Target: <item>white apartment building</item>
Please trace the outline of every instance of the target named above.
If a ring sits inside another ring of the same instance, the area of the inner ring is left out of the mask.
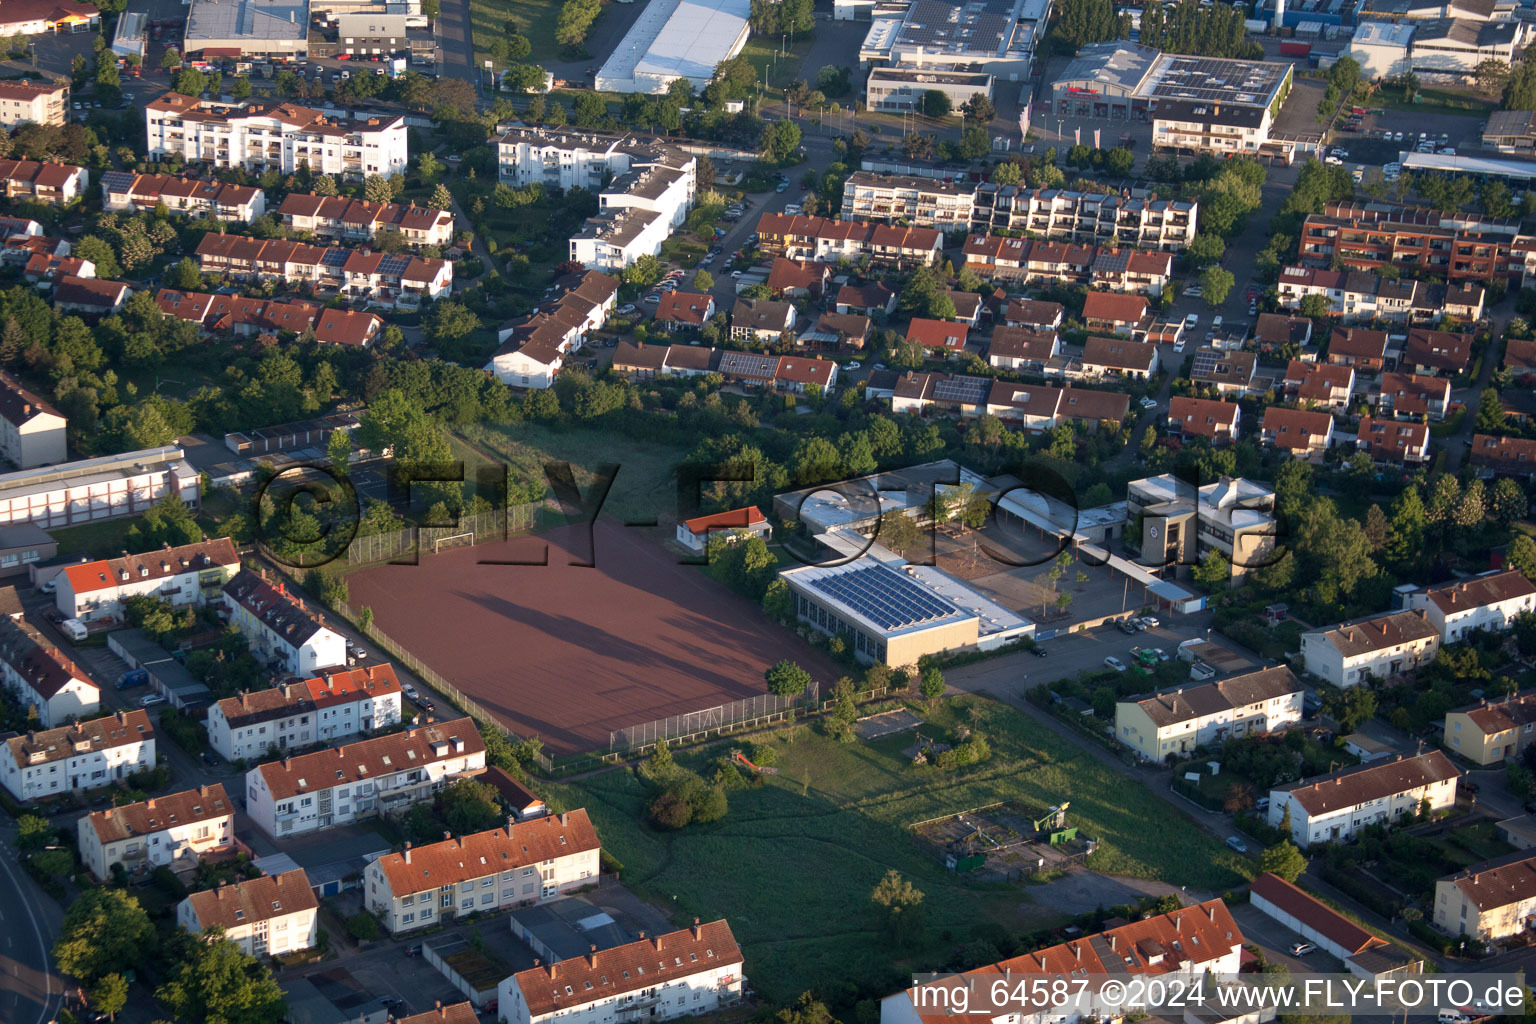
[[[636,941],[549,965],[538,965],[505,978],[498,987],[498,1019],[505,1024],[537,1024],[556,1019],[565,1024],[612,1024],[616,1021],[663,1021],[681,1017],[704,1015],[741,1000],[744,991],[743,956],[725,919],[701,925],[696,918],[693,927]]]
[[[148,156],[159,161],[174,155],[189,163],[202,163],[220,169],[240,167],[253,171],[273,170],[292,174],[305,164],[313,172],[358,179],[373,174],[387,176],[404,173],[408,162],[405,117],[330,118],[321,111],[293,104],[251,101],[229,105],[170,92],[145,105]]]
[[[223,937],[235,943],[247,954],[255,957],[278,956],[313,948],[317,941],[318,902],[304,870],[297,869],[275,876],[263,876],[190,894],[177,908],[177,924],[193,935],[202,935],[215,928],[222,929]]]
[[[36,710],[39,723],[46,729],[56,728],[99,712],[100,692],[86,673],[34,628],[19,618],[0,617],[0,679],[24,707]]]
[[[114,865],[121,865],[130,874],[146,872],[165,865],[175,870],[190,870],[206,855],[235,849],[234,807],[220,782],[211,785],[92,812],[77,820],[80,858],[97,880],[109,880]]]
[[[408,842],[403,850],[375,859],[364,870],[365,909],[379,917],[388,931],[398,934],[476,913],[489,913],[557,898],[574,890],[596,884],[600,869],[600,843],[584,809],[518,822],[510,818],[504,827],[414,848]]]
[[[1536,851],[1526,849],[1467,867],[1461,871],[1437,880],[1433,917],[1434,924],[1449,934],[1494,941],[1524,934],[1536,918]]]
[[[1225,478],[1198,488],[1169,474],[1128,483],[1127,498],[1130,514],[1141,516],[1141,561],[1148,565],[1197,564],[1211,550],[1217,550],[1231,562],[1234,577],[1265,564],[1275,543],[1274,492],[1266,486],[1243,478]]]
[[[411,729],[258,766],[246,773],[246,811],[257,825],[274,837],[300,834],[379,815],[400,812],[419,801],[428,799],[456,778],[473,776],[485,771],[485,748],[475,723],[468,717]]]
[[[290,675],[308,678],[320,670],[346,664],[346,638],[326,627],[318,614],[310,610],[298,596],[289,594],[283,581],[273,585],[255,572],[242,571],[225,585],[223,595],[230,623],[247,636],[251,651],[261,660],[277,662]]]
[[[1202,747],[1213,749],[1232,738],[1277,731],[1302,720],[1304,690],[1296,676],[1285,666],[1276,666],[1217,682],[1169,690],[1117,702],[1115,718],[1115,737],[1150,760],[1160,761],[1172,755],[1184,756]]]
[[[146,711],[137,709],[81,723],[6,739],[6,755],[0,758],[0,782],[15,799],[28,800],[97,788],[125,778],[137,772],[155,767],[155,732]]]
[[[25,387],[8,372],[0,371],[0,456],[22,469],[62,463],[68,460],[66,436],[67,420],[52,405]]]
[[[0,524],[29,523],[49,529],[141,513],[169,494],[177,494],[190,509],[200,506],[200,478],[179,447],[167,446],[0,474]]]
[[[497,138],[499,181],[511,185],[542,184],[549,188],[567,189],[579,186],[595,193],[601,191],[607,182],[626,174],[634,167],[656,161],[667,148],[660,140],[648,136],[576,128],[562,129],[516,128]]]
[[[991,979],[1010,978],[1010,993],[1021,983],[1111,974],[1129,982],[1134,978],[1161,979],[1175,984],[1128,986],[1128,991],[1155,994],[1160,989],[1171,995],[1209,975],[1236,974],[1242,962],[1244,936],[1224,901],[1215,899],[1017,956],[976,970],[975,976]],[[1085,990],[1037,1007],[1033,1013],[1020,1014],[1016,1006],[992,1007],[980,1012],[973,1006],[966,1019],[983,1024],[1074,1024],[1090,1019],[1102,1020],[1124,1016],[1126,1010],[1156,1012],[1158,1002],[1109,1004],[1096,1000],[1097,986],[1089,985]],[[909,988],[880,1000],[880,1024],[941,1024],[956,1019],[948,1004],[935,997],[940,994]],[[1179,1017],[1175,1009],[1164,1014],[1173,1020]]]
[[[1310,780],[1304,780],[1271,790],[1267,823],[1279,829],[1289,810],[1292,840],[1303,849],[1315,843],[1341,841],[1351,837],[1370,824],[1397,822],[1404,813],[1416,814],[1426,800],[1431,811],[1445,809],[1455,805],[1458,778],[1461,773],[1443,752],[1436,750],[1419,756],[1361,764]]]
[[[30,80],[0,82],[0,126],[10,130],[27,123],[62,126],[66,121],[69,108],[70,87],[67,81]]]
[[[1421,608],[1379,614],[1345,622],[1327,629],[1309,631],[1301,636],[1301,651],[1306,672],[1338,687],[1345,688],[1365,683],[1371,677],[1386,679],[1412,671],[1434,659],[1440,648],[1440,631]]]
[[[1486,573],[1469,579],[1454,581],[1421,589],[1407,594],[1407,608],[1422,610],[1439,633],[1441,644],[1456,643],[1477,631],[1506,632],[1512,628],[1513,619],[1518,615],[1536,609],[1536,588],[1520,571],[1509,570]]]
[[[58,575],[55,590],[55,606],[61,616],[87,622],[122,618],[122,600],[135,596],[153,596],[178,607],[203,604],[240,570],[240,557],[230,538],[219,539],[69,566]]]
[[[206,726],[211,747],[224,758],[233,761],[257,757],[272,749],[284,752],[355,735],[383,730],[401,722],[401,688],[392,665],[384,664],[351,669],[332,670],[309,679],[222,699],[209,709]]]

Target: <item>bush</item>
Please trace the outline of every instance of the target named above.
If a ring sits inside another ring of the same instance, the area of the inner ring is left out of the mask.
[[[659,796],[650,806],[649,812],[652,822],[661,827],[674,830],[684,828],[691,821],[692,813],[688,803],[676,793],[668,792]]]
[[[1448,954],[1455,945],[1456,941],[1438,931],[1421,919],[1408,921],[1408,929],[1414,937],[1442,954]]]
[[[380,930],[377,919],[371,914],[363,912],[348,918],[346,922],[346,927],[349,935],[359,941],[372,941],[378,938]]]
[[[765,743],[753,744],[750,758],[753,762],[761,767],[772,766],[778,762],[779,757],[777,748],[771,744]]]

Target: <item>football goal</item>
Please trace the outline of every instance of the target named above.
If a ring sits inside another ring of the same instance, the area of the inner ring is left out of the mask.
[[[437,537],[433,539],[433,553],[436,554],[452,548],[473,546],[475,542],[475,534],[470,532],[456,534]]]

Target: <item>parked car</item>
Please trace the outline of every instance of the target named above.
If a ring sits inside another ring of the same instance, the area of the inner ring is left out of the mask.
[[[1030,654],[1038,658],[1042,658],[1047,657],[1048,651],[1038,643],[1037,643],[1028,649]]]
[[[637,307],[632,303],[628,303],[618,308],[617,312],[620,314],[631,314],[637,312]]]
[[[1157,404],[1155,400],[1145,396],[1140,399],[1138,403],[1142,408],[1150,410],[1156,408]]]
[[[1122,672],[1126,671],[1126,667],[1124,663],[1120,661],[1117,657],[1109,656],[1102,661],[1104,665],[1117,672]]]
[[[1247,848],[1246,844],[1240,837],[1234,836],[1229,836],[1225,841],[1225,845],[1229,848],[1240,853],[1247,853]]]
[[[1143,616],[1140,620],[1145,626],[1152,628],[1157,628],[1161,626],[1160,619],[1155,616]]]
[[[1307,955],[1316,952],[1317,948],[1314,944],[1307,942],[1299,942],[1289,946],[1289,951],[1291,955],[1299,957]]]
[[[1197,284],[1188,286],[1183,293],[1186,297],[1203,297],[1203,287]]]
[[[140,706],[146,708],[157,705],[167,703],[167,698],[160,694],[149,694],[140,699]]]

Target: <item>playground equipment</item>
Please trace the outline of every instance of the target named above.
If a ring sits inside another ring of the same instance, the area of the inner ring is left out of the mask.
[[[732,751],[731,757],[735,761],[741,764],[754,772],[767,775],[772,774],[778,774],[778,769],[775,767],[757,765],[747,758],[741,750],[737,749]]]

